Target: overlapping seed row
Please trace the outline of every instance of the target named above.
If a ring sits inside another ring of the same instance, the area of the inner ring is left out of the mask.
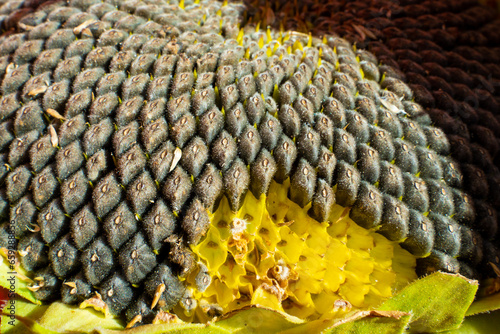
[[[298,34],[282,34],[249,26],[239,29],[244,6],[211,1],[191,2],[135,1],[124,2],[74,1],[47,3],[19,21],[20,32],[0,37],[1,110],[0,115],[0,212],[3,236],[13,223],[23,266],[38,278],[32,289],[41,300],[60,299],[72,303],[98,295],[115,315],[124,312],[132,324],[154,317],[157,310],[169,310],[183,297],[185,286],[180,280],[198,267],[188,245],[199,243],[210,223],[207,210],[213,211],[224,194],[233,210],[239,210],[248,189],[257,197],[266,193],[272,180],[291,180],[290,199],[302,206],[312,201],[311,217],[324,222],[333,203],[351,207],[350,217],[365,228],[375,227],[390,240],[403,240],[402,245],[417,256],[433,255],[420,263],[421,275],[431,268],[476,275],[475,269],[479,263],[498,263],[497,250],[476,231],[467,226],[480,212],[477,202],[461,191],[461,172],[448,155],[450,146],[444,132],[432,123],[420,105],[412,101],[414,92],[401,80],[388,74],[381,76],[377,58],[367,51],[356,50],[344,39],[329,37],[322,41]],[[0,13],[10,13],[11,2],[0,7]]]
[[[337,34],[362,48],[370,50],[378,58],[380,74],[391,79],[387,83],[402,92],[391,83],[399,80],[406,82],[413,95],[412,99],[425,109],[417,116],[426,124],[433,124],[445,133],[450,144],[449,154],[456,162],[456,168],[462,175],[450,184],[463,189],[467,195],[467,203],[459,197],[454,197],[455,212],[448,212],[456,221],[480,233],[484,241],[485,251],[489,260],[484,262],[481,271],[487,277],[495,274],[487,263],[498,256],[496,248],[498,244],[498,208],[500,204],[499,142],[500,124],[500,70],[499,66],[500,40],[498,15],[493,9],[479,5],[477,1],[376,1],[327,1],[276,2],[266,11],[259,11],[263,2],[251,1],[249,17],[277,27],[281,24],[286,28],[305,32],[310,31],[318,35]],[[426,169],[426,173],[442,173],[445,178],[447,170]],[[405,138],[409,139],[409,133],[405,130]],[[443,259],[441,254],[434,254],[438,258]]]

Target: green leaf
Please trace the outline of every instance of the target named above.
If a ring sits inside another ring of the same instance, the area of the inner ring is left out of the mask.
[[[80,309],[75,306],[71,306],[57,302],[52,303],[50,306],[40,306],[20,299],[15,299],[15,321],[14,325],[8,324],[12,319],[6,315],[2,315],[2,329],[1,333],[38,333],[42,334],[55,333],[87,333],[92,331],[96,328],[121,329],[125,327],[116,319],[111,317],[106,318],[101,314],[89,309]],[[8,309],[4,309],[4,313],[8,312]]]
[[[476,315],[476,314],[488,312],[500,309],[500,293],[499,293],[486,297],[482,297],[479,299],[473,302],[469,309],[467,311],[466,316]]]
[[[368,317],[346,323],[327,331],[330,334],[342,334],[346,333],[359,334],[370,334],[374,333],[381,334],[400,334],[404,332],[410,321],[412,315],[405,315],[398,319],[393,317]]]
[[[354,311],[342,318],[321,319],[313,321],[307,322],[302,325],[280,332],[282,334],[321,333],[335,334],[338,333],[365,333],[369,334],[374,333],[388,334],[399,333],[403,333],[411,318],[411,314],[397,311]]]
[[[228,314],[223,320],[216,322],[217,326],[222,328],[230,333],[276,333],[288,329],[293,328],[304,323],[304,321],[300,319],[278,311],[257,307],[252,307]]]
[[[14,323],[9,323],[12,319],[11,320],[8,316],[2,315],[1,318],[0,332],[2,333],[11,334],[22,334],[29,333],[29,327],[28,327],[21,322],[20,322],[16,319]]]
[[[450,331],[444,333],[448,334],[475,334],[496,333],[500,327],[500,311],[496,311],[488,314],[481,314],[473,316],[466,317],[461,327],[457,329]]]
[[[379,310],[395,310],[412,313],[412,320],[410,324],[410,332],[435,332],[455,329],[459,327],[463,320],[466,312],[473,300],[478,287],[477,281],[469,280],[462,276],[437,272],[412,283],[406,287],[393,297],[382,304]]]
[[[12,304],[9,299],[7,306],[3,310],[1,322],[0,333],[10,333],[14,334],[21,333],[27,333],[31,323],[41,317],[48,306],[43,306],[37,305],[19,298],[16,298],[11,300],[14,302]],[[15,316],[16,317],[10,317],[11,311],[8,306],[13,305],[12,310]],[[22,316],[22,322],[20,319]],[[28,325],[25,323],[29,323]]]
[[[36,304],[41,304],[41,302],[35,298],[34,293],[27,288],[30,283],[27,279],[27,272],[19,266],[16,266],[13,270],[4,254],[0,254],[0,286],[5,288],[10,291],[11,287],[18,295]],[[7,251],[8,250],[2,249],[3,250]]]
[[[48,308],[39,321],[39,324],[43,327],[61,333],[73,331],[80,332],[90,332],[96,328],[117,329],[121,329],[124,327],[122,322],[112,317],[105,317],[103,314],[91,309],[81,309],[75,306],[71,306],[58,302],[53,302]]]

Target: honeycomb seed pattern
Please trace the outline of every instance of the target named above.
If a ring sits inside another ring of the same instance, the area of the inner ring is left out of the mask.
[[[234,212],[240,209],[248,190],[257,198],[267,193],[271,182],[290,180],[289,198],[303,208],[312,202],[308,215],[321,222],[328,218],[334,203],[351,208],[349,217],[364,228],[377,228],[380,233],[420,258],[417,267],[419,276],[434,268],[484,279],[492,275],[488,262],[498,263],[498,212],[500,203],[499,140],[500,129],[499,100],[498,22],[485,8],[468,1],[446,2],[439,5],[382,3],[383,16],[374,15],[373,7],[383,1],[359,2],[334,1],[322,6],[333,16],[317,18],[316,32],[330,33],[322,39],[301,34],[258,29],[244,21],[244,12],[259,15],[256,7],[213,1],[143,1],[109,2],[73,0],[66,4],[50,2],[19,18],[18,8],[8,2],[0,6],[0,24],[9,32],[0,35],[0,218],[3,237],[8,221],[12,221],[20,252],[28,252],[21,262],[45,283],[35,283],[36,298],[77,303],[98,292],[114,314],[123,314],[130,322],[139,314],[144,321],[160,310],[169,310],[187,295],[182,279],[197,268],[189,247],[200,242],[210,226],[208,211],[215,212],[223,195]]]

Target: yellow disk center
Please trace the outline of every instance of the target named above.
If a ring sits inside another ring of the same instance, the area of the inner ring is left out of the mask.
[[[191,321],[206,321],[206,309],[214,305],[224,313],[250,305],[258,305],[282,311],[303,319],[313,320],[326,316],[331,317],[340,316],[352,309],[367,309],[375,306],[391,296],[398,288],[415,279],[415,257],[378,233],[360,227],[349,218],[349,209],[336,205],[327,222],[318,222],[307,214],[310,204],[303,208],[288,199],[289,180],[282,184],[272,183],[268,195],[257,199],[249,191],[241,208],[237,213],[232,212],[227,200],[223,198],[218,208],[211,216],[211,225],[205,237],[193,250],[201,262],[205,264],[211,277],[211,283],[203,293],[192,288],[192,297],[197,300],[199,310],[190,316]]]

